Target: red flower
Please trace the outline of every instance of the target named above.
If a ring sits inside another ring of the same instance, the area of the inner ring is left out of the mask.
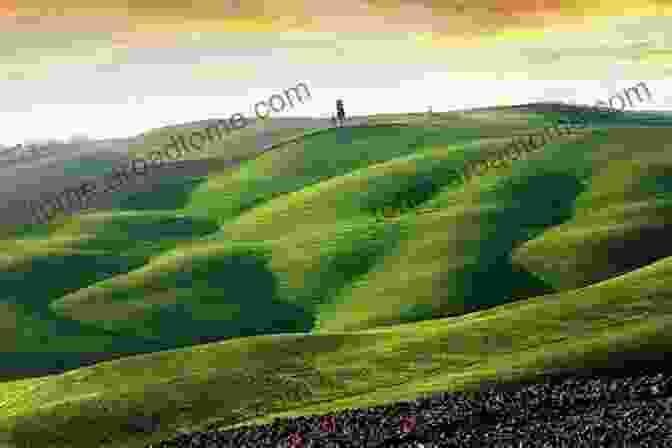
[[[414,416],[402,416],[401,419],[401,430],[403,433],[407,433],[412,431],[415,429],[416,425],[416,417]]]
[[[297,433],[293,433],[289,435],[289,444],[290,448],[300,448],[302,445],[302,441],[303,443],[302,437]]]
[[[330,433],[331,432],[335,432],[336,430],[336,426],[335,417],[333,416],[329,416],[324,418],[321,420],[320,428],[322,431]]]

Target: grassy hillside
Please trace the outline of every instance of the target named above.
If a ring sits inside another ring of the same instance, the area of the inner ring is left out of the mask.
[[[558,117],[556,113],[514,109],[448,114],[372,117],[371,124],[399,124],[320,131],[263,153],[241,135],[239,151],[253,157],[234,168],[212,168],[205,177],[175,176],[165,186],[122,198],[113,209],[63,218],[1,242],[0,345],[0,377],[7,380],[58,372],[134,353],[162,352],[120,359],[52,376],[0,383],[0,431],[14,434],[16,442],[39,441],[41,446],[134,446],[149,438],[126,427],[130,415],[154,413],[162,424],[154,439],[184,426],[238,423],[282,412],[302,413],[390,401],[430,391],[473,386],[517,367],[522,378],[549,368],[615,365],[625,359],[660,357],[670,334],[672,247],[665,236],[672,224],[672,159],[664,153],[672,131],[660,122],[647,128],[648,117],[614,118],[578,137],[558,137],[540,150],[465,182],[458,175],[465,163],[496,153],[512,135],[531,133]],[[409,202],[429,213],[404,210],[394,218],[380,219],[377,209]],[[168,129],[148,133],[147,146],[166,139]]]
[[[658,359],[670,349],[667,342],[672,334],[672,256],[626,275],[584,288],[512,303],[463,316],[354,332],[328,332],[324,334],[259,336],[107,362],[59,375],[0,384],[1,431],[13,434],[16,444],[29,440],[41,446],[142,446],[143,442],[158,439],[184,427],[229,425],[268,415],[295,415],[390,402],[440,390],[463,390],[504,375],[510,380],[529,380],[546,369],[574,367],[589,368],[624,365],[626,361]],[[152,415],[159,423],[159,430],[151,436],[131,432],[129,418]]]

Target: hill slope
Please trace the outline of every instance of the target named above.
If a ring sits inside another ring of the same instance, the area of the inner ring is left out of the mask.
[[[31,229],[19,238],[2,241],[0,317],[2,331],[0,376],[9,379],[58,372],[125,355],[176,349],[103,363],[54,376],[0,383],[0,425],[20,442],[34,439],[50,446],[139,443],[149,437],[130,433],[124,425],[132,413],[159,413],[162,424],[159,438],[182,426],[205,424],[212,415],[226,425],[288,410],[296,413],[391,401],[431,391],[472,386],[517,367],[522,378],[542,369],[617,364],[624,359],[661,358],[669,332],[671,247],[663,233],[671,227],[672,159],[664,154],[671,130],[659,124],[650,128],[640,117],[604,123],[579,139],[558,137],[542,149],[464,183],[457,175],[468,161],[481,158],[506,145],[511,135],[529,133],[558,117],[553,111],[525,109],[439,114],[430,122],[420,117],[384,117],[399,125],[335,129],[310,135],[232,167],[210,168],[207,176],[178,176],[164,186],[121,198],[112,210],[81,214]],[[409,200],[432,213],[405,212],[393,219],[379,219],[375,210]],[[482,343],[485,336],[499,340],[495,345]],[[83,429],[95,421],[96,433]]]

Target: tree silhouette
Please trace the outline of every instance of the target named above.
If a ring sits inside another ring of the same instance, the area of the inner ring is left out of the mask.
[[[336,102],[337,116],[341,126],[343,126],[343,124],[345,120],[345,113],[342,99],[337,99]]]

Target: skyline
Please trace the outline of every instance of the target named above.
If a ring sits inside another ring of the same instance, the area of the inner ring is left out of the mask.
[[[391,113],[425,113],[430,105],[435,113],[495,106],[507,106],[539,102],[574,102],[585,105],[594,105],[598,98],[610,96],[625,87],[634,84],[634,80],[624,80],[611,89],[585,87],[580,93],[568,98],[558,95],[542,97],[535,95],[521,96],[520,101],[509,103],[494,103],[487,100],[465,102],[459,106],[446,100],[425,101],[412,99],[414,90],[410,89],[406,92],[407,100],[400,103],[397,108],[391,101],[384,101],[392,89],[377,89],[369,92],[372,103],[377,104],[383,103],[384,107],[372,110],[362,107],[361,91],[350,96],[361,99],[348,101],[348,96],[343,95],[349,116],[360,116]],[[70,127],[47,127],[47,129],[59,129],[63,132],[31,132],[11,140],[0,140],[0,146],[11,147],[28,142],[44,142],[51,139],[65,141],[75,136],[85,136],[93,140],[106,139],[131,138],[153,129],[210,119],[218,119],[234,114],[232,107],[229,112],[224,111],[220,113],[214,112],[214,105],[210,112],[202,112],[194,111],[193,115],[182,115],[182,118],[150,119],[124,127],[80,126],[74,130]],[[334,104],[339,92],[330,92],[329,99],[324,99],[316,95],[310,104],[305,104],[300,111],[288,109],[271,117],[270,120],[280,117],[290,118],[317,118],[328,119],[334,112]],[[662,94],[651,101],[638,103],[627,111],[672,111],[672,104],[655,101],[660,98],[670,100],[670,84],[654,80],[645,82]],[[238,112],[247,117],[254,118],[254,113],[248,104],[244,111]],[[591,91],[603,94],[595,94],[593,99],[589,97]],[[590,85],[598,84],[594,82],[583,82]],[[5,131],[3,137],[11,134]],[[112,120],[116,117],[112,115],[108,120]],[[210,104],[214,103],[211,98]],[[543,87],[538,88],[543,91]]]

